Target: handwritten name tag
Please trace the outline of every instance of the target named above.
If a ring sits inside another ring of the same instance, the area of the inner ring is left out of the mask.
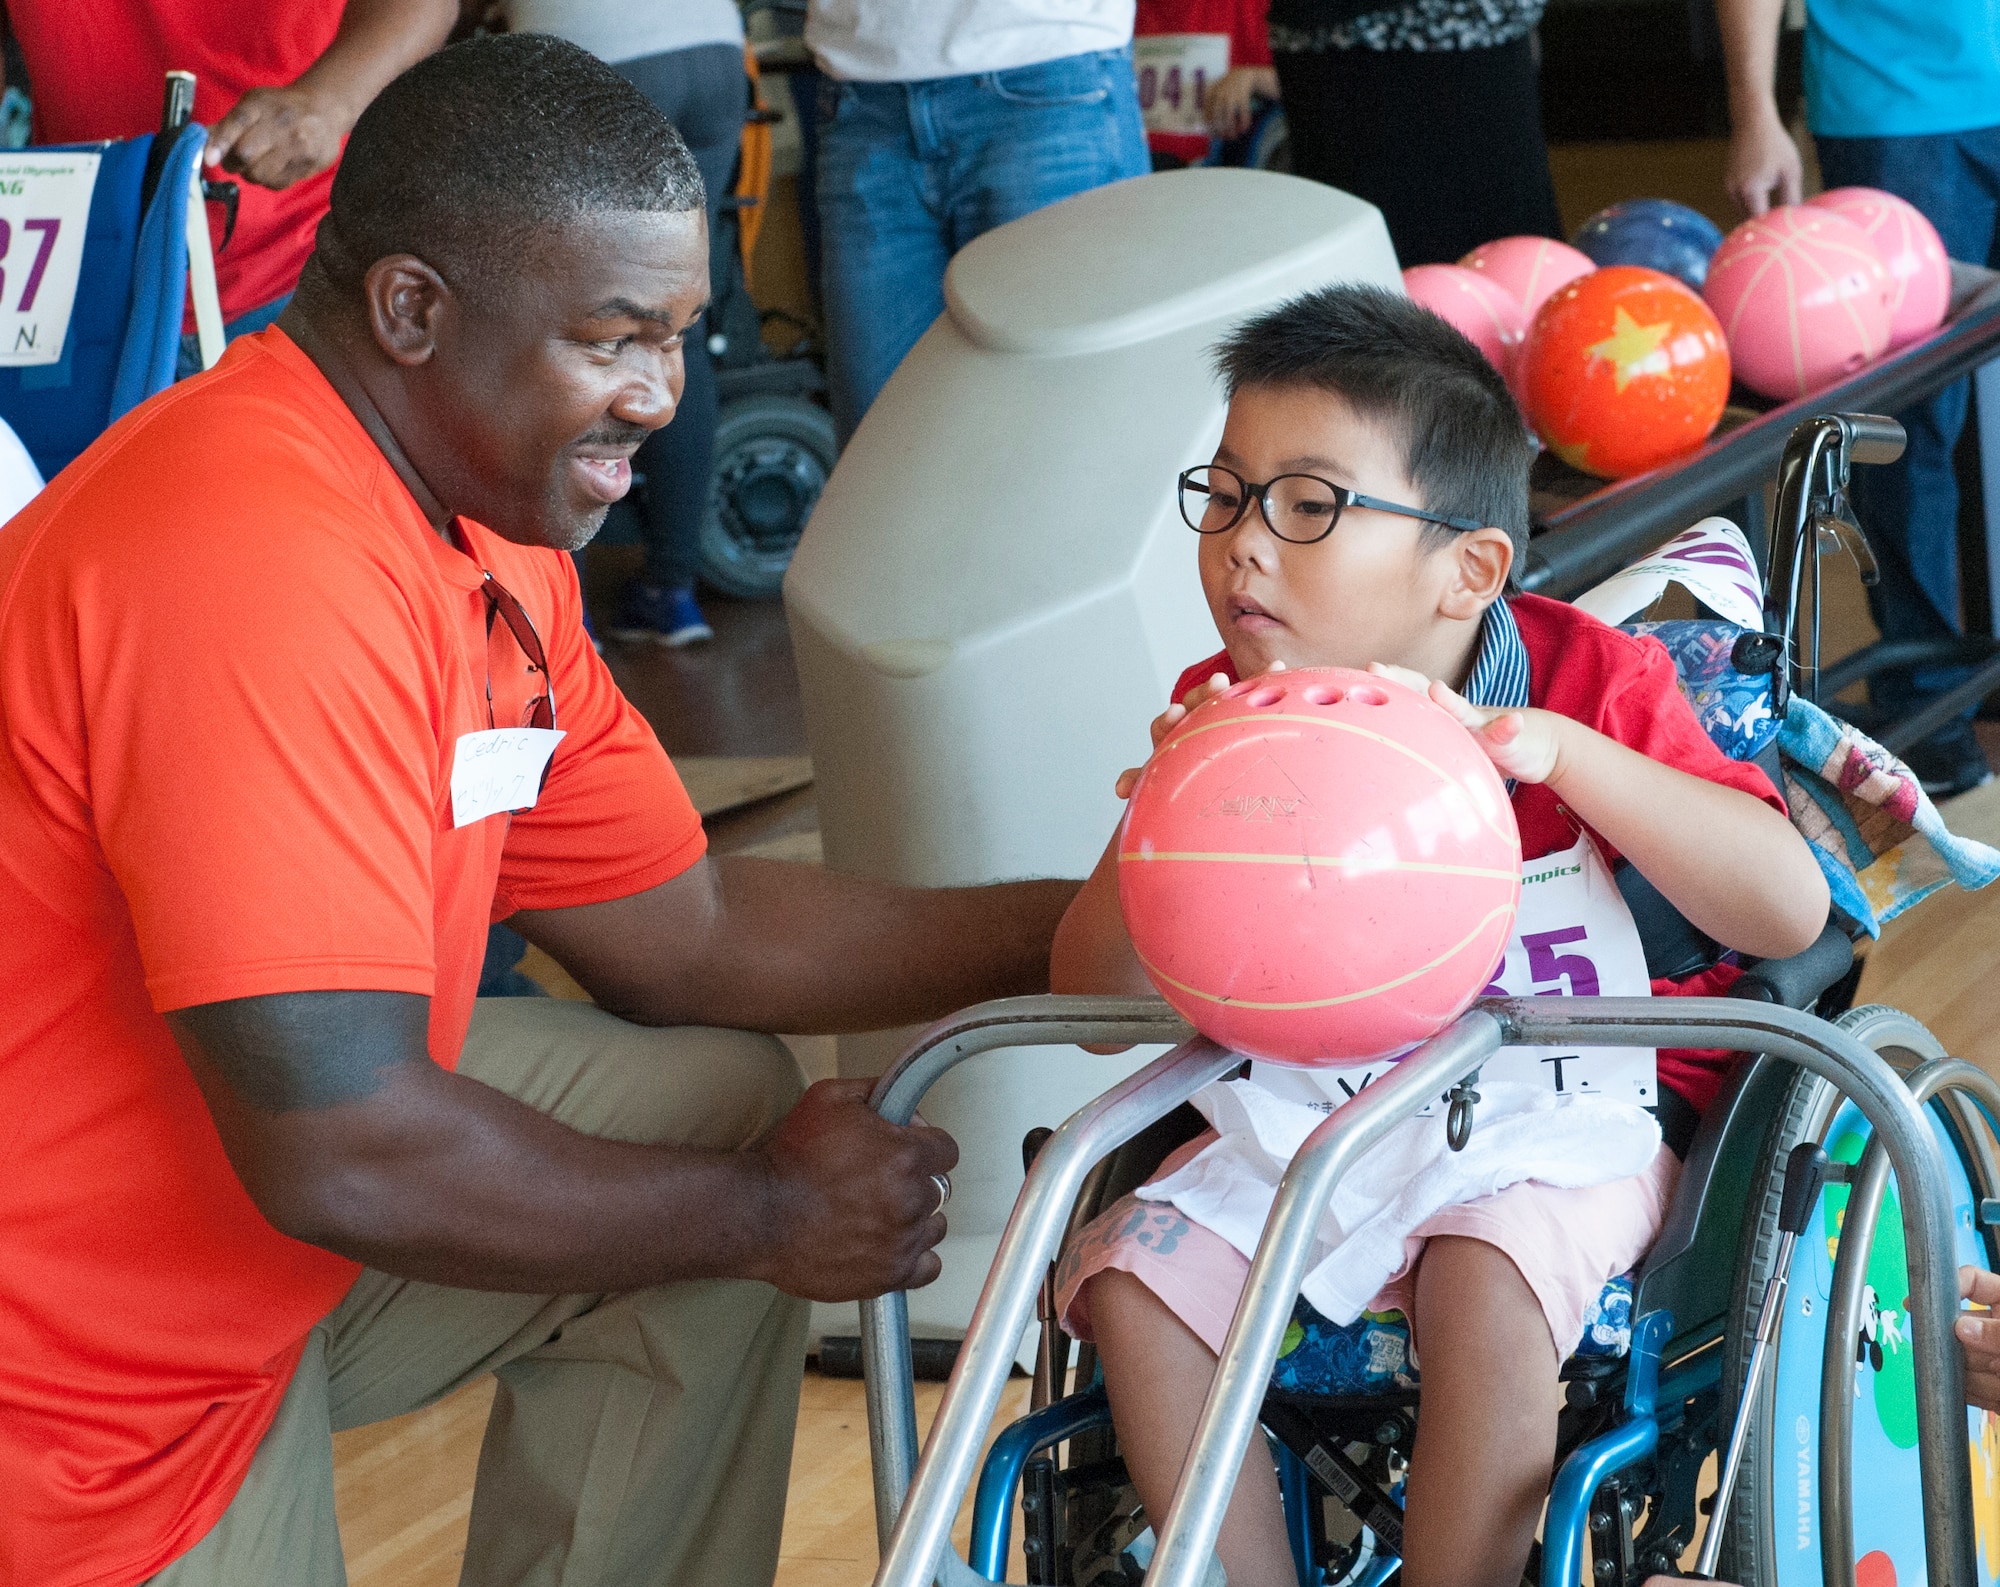
[[[538,799],[543,773],[556,747],[565,734],[563,730],[524,727],[471,732],[461,735],[456,742],[451,781],[454,827],[461,827],[493,814],[531,809]]]

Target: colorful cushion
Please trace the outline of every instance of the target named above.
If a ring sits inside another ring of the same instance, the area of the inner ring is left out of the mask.
[[[1402,1311],[1366,1312],[1346,1327],[1334,1325],[1301,1296],[1297,1301],[1271,1379],[1271,1387],[1280,1392],[1318,1396],[1355,1396],[1416,1387],[1420,1381],[1407,1320]],[[1633,1281],[1628,1273],[1611,1279],[1586,1313],[1583,1337],[1574,1353],[1581,1358],[1618,1359],[1630,1352]]]
[[[1657,639],[1667,650],[1675,666],[1681,691],[1712,741],[1729,757],[1741,761],[1751,759],[1775,738],[1781,725],[1771,710],[1771,680],[1767,674],[1744,674],[1735,668],[1732,648],[1745,630],[1728,623],[1711,620],[1676,620],[1626,625],[1625,632]]]

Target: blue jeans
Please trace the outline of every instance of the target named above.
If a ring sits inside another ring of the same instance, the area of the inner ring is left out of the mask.
[[[1958,492],[1951,458],[1967,413],[1969,382],[1961,381],[1896,416],[1908,432],[1908,447],[1897,464],[1856,467],[1852,487],[1853,505],[1881,566],[1881,580],[1868,594],[1876,622],[1887,640],[1946,639],[1961,633],[1957,532]],[[2000,126],[1961,133],[1877,138],[1816,138],[1822,174],[1827,188],[1862,185],[1888,190],[1917,207],[1935,225],[1951,258],[2000,268]],[[1903,716],[1964,678],[1964,669],[1929,668],[1880,676],[1870,683],[1871,700],[1894,715]]]
[[[822,277],[833,415],[843,444],[904,356],[943,310],[943,278],[951,255],[990,229],[1076,193],[1150,170],[1129,48],[1071,56],[1007,71],[892,84],[823,80],[818,109],[817,197],[823,236]]]

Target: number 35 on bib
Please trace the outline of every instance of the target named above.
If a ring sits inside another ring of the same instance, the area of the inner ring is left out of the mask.
[[[1514,933],[1485,996],[1645,997],[1652,992],[1636,923],[1608,867],[1588,836],[1580,836],[1574,848],[1523,864],[1521,897]],[[1484,1080],[1536,1083],[1562,1093],[1603,1095],[1649,1107],[1659,1103],[1654,1048],[1507,1048],[1496,1053],[1481,1070]]]

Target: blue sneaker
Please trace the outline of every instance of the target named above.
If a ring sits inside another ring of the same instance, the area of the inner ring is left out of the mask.
[[[668,589],[636,582],[626,590],[617,621],[609,630],[613,637],[626,642],[653,642],[676,648],[712,639],[714,632],[701,613],[690,588]]]

